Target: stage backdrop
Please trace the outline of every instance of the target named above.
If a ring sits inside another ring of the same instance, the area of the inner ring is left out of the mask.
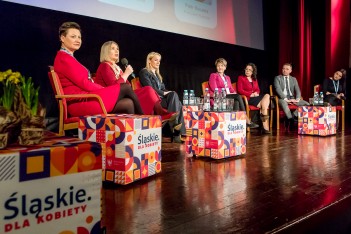
[[[48,116],[57,116],[57,108],[47,75],[48,65],[52,65],[57,51],[60,47],[58,29],[61,24],[66,21],[74,21],[80,24],[82,31],[83,44],[79,51],[75,52],[75,57],[92,72],[96,71],[99,64],[99,58],[100,48],[103,43],[110,40],[116,41],[120,47],[120,58],[126,57],[133,67],[136,75],[144,67],[147,54],[152,51],[156,51],[162,54],[161,68],[160,69],[168,89],[177,91],[182,96],[183,89],[194,89],[197,96],[201,95],[201,82],[208,80],[210,73],[215,71],[214,61],[221,56],[228,61],[227,74],[232,77],[233,82],[237,80],[238,74],[242,72],[246,63],[253,62],[257,64],[260,78],[263,89],[268,91],[268,86],[273,77],[266,75],[272,60],[267,59],[267,51],[203,39],[137,26],[68,13],[14,3],[0,1],[0,25],[1,31],[0,43],[1,47],[0,66],[0,72],[9,68],[20,72],[26,76],[31,76],[40,88],[40,100],[48,109]]]

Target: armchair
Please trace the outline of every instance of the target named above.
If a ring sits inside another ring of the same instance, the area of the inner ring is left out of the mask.
[[[57,133],[61,136],[65,136],[65,130],[77,129],[78,128],[79,118],[78,116],[69,116],[67,109],[67,100],[65,99],[70,99],[93,98],[97,99],[100,104],[103,114],[107,114],[104,104],[102,101],[101,97],[95,94],[84,94],[66,95],[64,94],[59,77],[55,71],[53,66],[49,66],[49,71],[48,73],[49,79],[55,95],[56,100],[57,98],[59,109],[59,133]]]

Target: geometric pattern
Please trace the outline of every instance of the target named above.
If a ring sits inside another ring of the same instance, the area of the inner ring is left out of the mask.
[[[18,158],[18,155],[11,155],[9,156],[1,156],[0,159],[0,182],[3,181],[9,181],[14,179],[16,174],[16,158]]]
[[[298,134],[317,135],[322,136],[326,136],[336,134],[336,106],[330,106],[326,107],[322,106],[299,106],[298,109]]]
[[[191,109],[186,109],[189,107],[183,107],[184,119],[186,130],[186,135],[185,148],[187,153],[200,157],[210,157],[214,159],[221,159],[241,155],[246,153],[246,115],[244,111],[234,112],[222,112],[200,111],[195,111]]]
[[[17,148],[14,146],[7,147],[7,149],[1,152],[3,154],[8,152],[17,153],[16,162],[12,157],[0,156],[0,181],[14,178],[15,171],[18,171],[18,182],[40,179],[57,176],[83,172],[100,169],[102,168],[102,152],[101,145],[97,143],[82,141],[76,138],[72,138],[55,136],[44,140],[43,144],[23,146],[21,148]]]
[[[161,128],[162,126],[161,117],[157,115],[110,114],[108,115],[84,116],[80,118],[78,132],[79,139],[90,141],[95,141],[101,143],[103,150],[102,154],[103,168],[103,181],[107,181],[123,185],[128,184],[133,182],[161,172]]]

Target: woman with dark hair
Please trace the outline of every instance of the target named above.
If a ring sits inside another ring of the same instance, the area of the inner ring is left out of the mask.
[[[268,119],[269,119],[268,110],[270,102],[270,94],[260,94],[260,89],[258,84],[257,75],[257,69],[256,64],[250,63],[245,66],[245,75],[241,75],[238,77],[237,88],[239,94],[245,95],[248,101],[248,104],[260,108],[260,114],[263,127],[263,133],[270,134]]]
[[[223,88],[225,88],[227,93],[227,98],[229,98],[234,99],[238,104],[239,102],[239,109],[234,108],[237,105],[234,105],[233,109],[237,111],[238,110],[247,112],[242,98],[240,94],[237,94],[233,87],[232,86],[230,77],[224,73],[226,69],[227,65],[227,61],[223,58],[218,58],[215,62],[215,64],[217,72],[213,73],[210,74],[209,83],[209,89],[211,97],[212,97],[214,92],[217,87],[219,91]],[[246,123],[247,127],[254,128],[260,127],[258,125],[250,121],[250,120],[247,115],[246,118]]]
[[[328,77],[328,78],[324,80],[323,84],[324,102],[328,102],[331,106],[336,106],[341,104],[341,99],[346,99],[345,93],[346,87],[345,88],[346,71],[345,69],[341,69],[336,71],[335,70],[333,77]]]
[[[80,48],[82,43],[80,26],[74,22],[64,22],[59,29],[59,36],[61,43],[61,47],[56,56],[54,62],[54,68],[60,79],[64,94],[96,94],[100,96],[108,113],[118,113],[139,114],[143,114],[137,97],[130,86],[127,84],[116,84],[108,87],[104,87],[93,82],[89,70],[76,60],[73,54]],[[80,99],[67,100],[68,108],[68,113],[72,116],[77,116],[101,114],[102,112],[101,108],[97,101],[92,99]]]

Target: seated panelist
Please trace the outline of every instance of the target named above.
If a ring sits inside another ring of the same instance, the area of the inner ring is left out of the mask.
[[[160,98],[162,107],[168,110],[168,112],[178,112],[179,115],[174,124],[170,124],[175,137],[173,141],[181,143],[180,135],[185,135],[185,127],[184,123],[182,107],[182,103],[180,102],[178,94],[174,91],[167,90],[163,82],[163,78],[159,70],[161,59],[161,55],[156,52],[151,52],[147,55],[145,68],[142,69],[139,73],[140,84],[144,87],[150,86],[154,89]]]
[[[126,84],[130,85],[128,78],[133,72],[133,69],[131,65],[127,65],[124,73],[122,70],[117,64],[119,61],[119,47],[117,43],[113,41],[108,41],[103,44],[101,48],[100,59],[100,64],[97,70],[96,75],[95,82],[105,87],[111,86],[117,84]],[[176,112],[170,113],[163,109],[161,105],[161,100],[158,95],[153,88],[149,87],[143,87],[134,91],[138,98],[142,109],[145,114],[150,115],[154,114],[161,115],[163,121],[167,121],[171,119],[175,119],[177,116]]]
[[[63,89],[64,94],[96,94],[100,96],[108,113],[118,113],[139,114],[143,114],[137,97],[129,85],[117,84],[108,87],[104,87],[93,82],[89,70],[78,61],[74,56],[74,52],[80,49],[82,43],[80,26],[74,22],[64,22],[59,29],[59,36],[61,43],[61,47],[56,56],[54,62],[54,69],[58,75]],[[97,100],[87,98],[79,100],[75,99],[67,100],[68,113],[72,116],[94,115],[103,113]]]
[[[239,111],[238,110],[247,112],[242,98],[240,94],[237,94],[236,91],[232,86],[230,77],[224,73],[226,69],[227,65],[227,61],[223,58],[218,58],[215,62],[215,64],[217,72],[213,73],[210,74],[209,81],[209,91],[212,97],[216,88],[218,88],[219,93],[224,87],[226,90],[227,94],[227,98],[231,98],[235,100],[235,101],[239,103],[239,109],[237,109],[234,104],[233,110]],[[252,122],[250,122],[249,118],[246,116],[247,127],[254,128],[260,127],[256,124]],[[213,100],[210,101],[213,102]]]
[[[245,75],[241,75],[238,77],[237,86],[238,94],[245,95],[248,101],[248,104],[256,107],[260,108],[260,115],[263,127],[262,132],[266,134],[270,134],[269,127],[269,119],[268,110],[270,102],[270,94],[263,94],[265,95],[260,94],[260,89],[258,84],[257,75],[257,69],[256,65],[252,63],[248,63],[245,68]]]

